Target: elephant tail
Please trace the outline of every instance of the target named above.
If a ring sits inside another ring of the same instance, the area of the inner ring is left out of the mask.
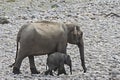
[[[18,35],[17,37],[16,44],[17,44],[16,51],[16,55],[15,60],[16,62],[18,52],[19,46],[20,37]],[[9,67],[13,67],[15,63],[14,61],[14,63],[9,66]]]
[[[16,61],[19,49],[19,44],[21,36],[22,31],[28,26],[30,25],[27,24],[25,25],[23,25],[19,31],[17,35],[16,44],[17,44],[16,53],[15,61]],[[11,65],[9,66],[12,67],[13,67],[15,63],[15,62]]]
[[[47,64],[46,66],[46,71],[47,69]]]

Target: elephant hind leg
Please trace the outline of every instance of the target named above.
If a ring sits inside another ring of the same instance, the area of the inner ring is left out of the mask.
[[[63,73],[63,71],[62,67],[59,67],[58,70],[58,75],[57,73],[58,76]]]
[[[55,71],[59,68],[57,67],[55,67],[54,70]]]
[[[49,74],[53,76],[53,74],[52,70],[54,70],[54,66],[50,66],[49,69]]]
[[[66,76],[67,74],[64,67],[63,68],[63,72]]]
[[[34,56],[28,56],[30,65],[30,69],[32,74],[39,74],[41,72],[37,71],[34,60]]]
[[[66,75],[68,74],[66,72],[64,66],[60,66],[58,69],[58,75],[57,73],[58,76],[63,73]]]
[[[14,74],[20,74],[21,72],[20,73],[20,68],[22,61],[26,56],[25,55],[21,55],[22,53],[22,51],[20,51],[19,54],[18,54],[14,64],[13,71]]]
[[[53,75],[53,73],[51,69],[50,71],[50,75],[54,76]]]
[[[45,73],[45,75],[48,75],[49,74],[53,76],[53,73],[51,69],[48,69]]]
[[[21,73],[19,68],[15,67],[13,67],[13,73],[16,74],[20,74]]]
[[[45,75],[48,75],[50,71],[48,69],[45,73]]]

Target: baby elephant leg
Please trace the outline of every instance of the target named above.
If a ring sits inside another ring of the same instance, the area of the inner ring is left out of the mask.
[[[55,71],[59,68],[55,67],[54,70]]]
[[[63,72],[66,76],[67,74],[64,67],[63,68]]]
[[[53,73],[51,69],[50,74],[51,75],[53,76]]]
[[[65,70],[64,66],[60,66],[58,69],[58,75],[57,73],[58,76],[63,73],[66,75],[67,75]]]
[[[45,75],[48,75],[49,74],[53,76],[53,74],[52,69],[49,68],[45,73]]]
[[[51,71],[47,70],[45,73],[45,75],[49,75],[47,74]]]

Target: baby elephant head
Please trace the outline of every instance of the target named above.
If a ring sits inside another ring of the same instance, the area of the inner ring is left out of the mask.
[[[66,65],[68,65],[70,68],[70,72],[72,75],[72,64],[71,59],[69,55],[65,55],[65,61],[64,61]]]

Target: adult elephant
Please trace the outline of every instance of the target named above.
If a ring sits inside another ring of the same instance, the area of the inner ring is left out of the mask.
[[[19,74],[20,72],[20,68],[22,60],[26,57],[30,58],[29,59],[30,65],[30,69],[32,74],[37,74],[39,73],[36,68],[35,65],[34,60],[34,56],[41,55],[50,54],[56,52],[66,53],[66,51],[67,43],[76,44],[78,47],[80,51],[80,54],[82,66],[84,70],[85,73],[86,71],[86,70],[84,58],[84,48],[83,37],[83,33],[80,29],[78,25],[72,24],[63,24],[55,22],[45,21],[39,21],[41,22],[36,22],[27,24],[22,26],[18,33],[17,38],[17,48],[15,61],[13,69],[13,73],[15,74]],[[19,49],[19,45],[20,43],[20,47]]]

